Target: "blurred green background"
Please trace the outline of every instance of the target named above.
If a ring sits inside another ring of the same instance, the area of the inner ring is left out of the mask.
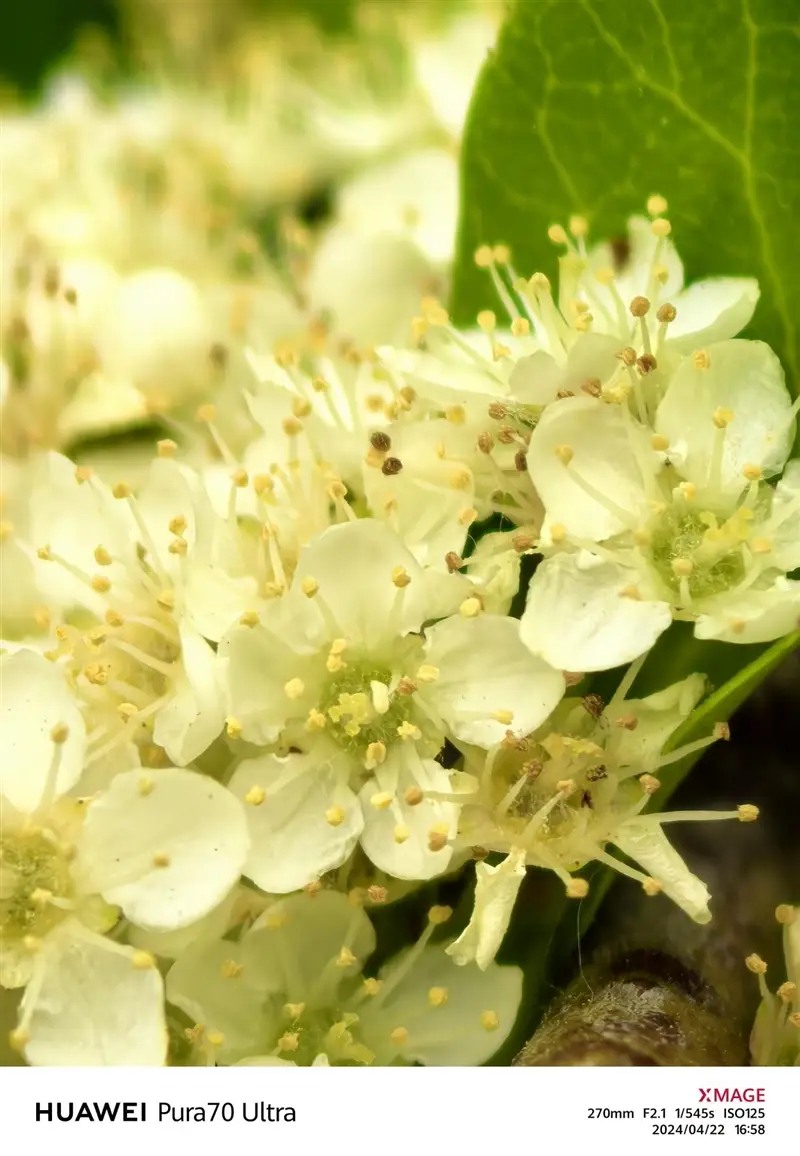
[[[0,77],[8,85],[30,95],[36,93],[50,70],[73,46],[81,31],[88,27],[100,28],[115,41],[119,40],[122,21],[118,0],[20,0],[15,4],[5,4],[0,19]],[[309,14],[325,29],[333,32],[346,29],[350,22],[354,0],[247,0],[247,8],[263,17],[279,19],[283,16]],[[447,5],[447,0],[423,0],[430,6]],[[165,7],[192,0],[162,0]],[[225,5],[229,0],[202,0],[210,5]],[[421,0],[405,0],[408,7]]]

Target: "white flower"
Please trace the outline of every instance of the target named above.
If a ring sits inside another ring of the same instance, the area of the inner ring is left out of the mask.
[[[777,358],[763,343],[734,340],[710,346],[698,360],[686,359],[673,377],[655,416],[655,434],[636,422],[626,408],[590,398],[566,398],[548,407],[531,439],[527,467],[548,513],[541,540],[548,555],[533,577],[520,630],[527,646],[553,664],[594,671],[613,667],[644,653],[675,617],[694,621],[696,636],[736,642],[766,642],[792,630],[799,616],[800,585],[785,575],[797,563],[796,466],[791,465],[778,490],[764,480],[782,470],[794,439],[794,411]]]
[[[748,968],[757,975],[761,997],[750,1039],[750,1049],[753,1063],[758,1066],[800,1066],[800,915],[797,908],[782,903],[776,910],[775,915],[783,931],[783,944],[787,980],[779,986],[774,994],[770,991],[764,978],[768,966],[756,955],[749,956],[746,961]]]
[[[82,624],[62,627],[53,657],[65,660],[82,698],[93,713],[95,748],[128,740],[161,744],[173,761],[185,765],[206,749],[222,729],[224,715],[219,695],[213,650],[194,626],[182,580],[183,560],[195,531],[192,509],[187,506],[187,492],[165,462],[154,463],[151,482],[160,496],[152,502],[145,494],[141,507],[124,483],[112,492],[98,479],[74,467],[67,459],[54,454],[45,457],[31,497],[31,534],[41,560],[38,577],[53,606],[74,612],[73,619]],[[151,503],[164,522],[146,518],[143,511]],[[177,493],[178,508],[167,514],[169,496]],[[206,595],[210,599],[220,599],[217,585]]]
[[[481,613],[480,602],[460,576],[426,572],[385,525],[368,520],[330,528],[303,549],[291,590],[264,625],[236,626],[221,640],[219,652],[234,731],[248,742],[266,746],[280,741],[302,752],[244,761],[230,785],[238,795],[261,800],[249,813],[254,839],[247,872],[264,890],[291,891],[343,862],[360,836],[375,865],[401,878],[427,878],[448,866],[454,817],[448,774],[433,760],[447,737],[488,746],[508,733],[521,734],[535,727],[563,695],[564,678],[528,654],[512,620]],[[420,633],[425,624],[449,614],[444,620]]]
[[[242,805],[215,781],[190,771],[169,768],[149,774],[121,769],[104,792],[89,800],[68,797],[65,792],[77,788],[86,756],[86,732],[75,699],[56,668],[39,655],[23,650],[2,658],[3,706],[0,794],[0,977],[4,987],[26,987],[14,1042],[33,1064],[163,1063],[165,1049],[162,986],[151,955],[107,941],[98,933],[112,929],[121,912],[143,926],[166,932],[193,923],[211,911],[238,881],[249,845]]]
[[[167,997],[198,1026],[187,1030],[195,1062],[270,1064],[282,1059],[298,1065],[347,1064],[437,1064],[474,1065],[486,1062],[512,1029],[521,997],[521,971],[493,966],[485,974],[456,968],[439,946],[428,946],[431,936],[450,909],[432,908],[426,930],[416,944],[388,962],[374,977],[363,978],[362,972],[375,947],[375,935],[367,914],[341,893],[323,890],[313,897],[299,895],[273,904],[239,941],[223,941],[191,948],[175,962],[167,977]]]
[[[709,738],[662,755],[662,747],[703,695],[704,679],[698,674],[639,701],[625,696],[638,670],[633,666],[607,705],[596,695],[564,699],[547,723],[522,741],[503,743],[487,753],[467,752],[461,789],[461,806],[456,847],[504,854],[506,858],[496,866],[478,863],[474,913],[465,931],[449,951],[459,963],[475,960],[481,968],[494,957],[508,925],[525,864],[556,872],[570,897],[581,898],[588,893],[588,882],[572,873],[594,859],[638,880],[649,895],[662,891],[699,924],[709,921],[709,893],[668,842],[662,827],[668,822],[733,818],[748,822],[757,816],[756,808],[744,806],[733,812],[642,813],[661,783],[655,776],[661,768],[728,734],[722,726]],[[606,852],[609,842],[643,867],[645,874]]]

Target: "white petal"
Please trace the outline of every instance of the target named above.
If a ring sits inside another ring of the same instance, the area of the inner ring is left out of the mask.
[[[343,863],[355,847],[363,826],[360,807],[335,761],[347,756],[336,755],[332,761],[320,750],[313,749],[309,754],[290,754],[284,758],[268,755],[242,761],[229,784],[230,791],[242,801],[253,788],[261,788],[267,797],[260,804],[244,803],[251,840],[251,847],[244,869],[245,875],[267,892],[282,894],[297,890]],[[341,818],[334,824],[325,816],[337,808],[341,809]]]
[[[247,742],[262,746],[275,742],[289,718],[307,713],[313,703],[315,683],[307,661],[264,626],[249,627],[235,626],[220,641],[218,656],[221,666],[221,680],[225,686],[228,712],[242,727],[241,735]],[[284,691],[285,684],[298,677],[308,692],[310,700],[289,700]]]
[[[167,1040],[162,979],[156,967],[135,968],[135,951],[85,931],[72,922],[49,937],[36,964],[43,969],[26,990],[21,1007],[21,1025],[29,1038],[24,1052],[29,1063],[35,1066],[93,1067],[104,1066],[163,1066],[166,1062]]]
[[[179,623],[181,646],[182,676],[172,697],[156,714],[154,728],[154,742],[164,747],[169,757],[178,765],[185,765],[194,760],[207,749],[222,730],[225,716],[215,654],[207,641],[185,620]]]
[[[471,619],[454,615],[429,629],[426,640],[426,661],[440,671],[437,680],[421,687],[418,693],[423,701],[428,700],[458,739],[487,748],[502,740],[509,728],[517,735],[527,735],[542,723],[562,698],[565,690],[563,675],[533,654],[521,638],[518,621],[500,616],[483,614]]]
[[[691,873],[679,854],[670,843],[658,822],[658,816],[629,820],[623,823],[613,836],[612,841],[622,852],[641,865],[651,877],[661,883],[664,893],[674,901],[697,923],[707,923],[712,918],[708,908],[710,896],[704,883]]]
[[[370,919],[361,907],[352,905],[345,894],[329,889],[324,889],[312,896],[303,893],[280,900],[268,908],[244,938],[244,962],[265,989],[281,991],[290,1002],[305,1002],[313,1009],[335,1006],[338,987],[360,972],[376,945],[375,933]],[[345,963],[338,958],[344,946],[355,958],[355,963]]]
[[[621,714],[632,715],[637,721],[634,729],[623,728],[615,738],[615,758],[620,766],[638,767],[645,771],[661,752],[668,738],[688,716],[703,696],[707,686],[706,677],[700,674],[692,674],[685,679],[643,699],[626,699],[620,707]]]
[[[340,634],[354,646],[375,646],[417,630],[430,614],[430,595],[423,570],[401,540],[384,525],[372,519],[361,520],[333,526],[316,537],[301,553],[292,588],[286,604],[287,615],[296,614],[298,625],[302,623],[309,639],[329,640],[331,632],[313,598],[307,599],[300,588],[304,578],[313,578]],[[393,583],[393,573],[404,569],[411,581],[401,589]]]
[[[0,656],[0,794],[18,810],[28,813],[36,809],[48,787],[48,776],[57,758],[58,764],[52,796],[57,797],[75,785],[83,770],[86,734],[82,716],[61,671],[49,661],[33,651],[22,649],[13,654]],[[50,736],[53,728],[62,723],[68,727],[68,739],[57,747]]]
[[[719,277],[701,281],[691,285],[677,296],[673,302],[678,314],[666,332],[671,346],[688,354],[710,343],[733,338],[750,322],[760,295],[758,281],[748,278]]]
[[[176,959],[166,976],[166,995],[169,1002],[182,1010],[193,1024],[202,1024],[207,1032],[219,1032],[223,1037],[219,1058],[223,1063],[228,1064],[262,1049],[270,1042],[278,1025],[262,984],[251,968],[243,965],[244,948],[241,942],[217,940],[192,945]],[[238,976],[225,975],[228,964],[241,966]]]
[[[475,961],[479,969],[486,970],[495,958],[509,925],[518,893],[526,872],[526,855],[524,850],[514,848],[504,860],[495,866],[484,863],[476,863],[476,885],[473,910],[469,923],[460,936],[446,950],[459,966]]]
[[[520,626],[521,641],[533,652],[558,669],[585,672],[610,669],[631,661],[648,650],[672,622],[670,606],[665,602],[632,599],[620,593],[636,579],[636,573],[600,560],[573,555],[558,555],[543,562],[534,574]]]
[[[186,569],[183,591],[187,613],[197,631],[211,641],[218,642],[243,613],[258,603],[256,580],[248,576],[234,578],[219,567],[190,562]]]
[[[766,343],[736,339],[715,344],[708,348],[709,366],[705,369],[697,368],[691,358],[685,359],[672,378],[656,416],[655,429],[675,444],[686,446],[686,460],[680,471],[699,487],[708,487],[714,444],[719,434],[714,422],[714,414],[719,408],[731,410],[734,416],[724,432],[720,482],[723,494],[734,497],[748,484],[742,473],[746,465],[760,466],[766,475],[781,471],[791,449],[794,433],[790,397],[779,360]]]
[[[773,641],[797,629],[800,622],[800,581],[779,578],[768,590],[746,591],[739,595],[734,592],[729,598],[720,601],[720,609],[699,616],[695,626],[695,634],[697,638],[739,643],[760,643]]]
[[[228,931],[232,923],[234,909],[241,895],[241,887],[235,886],[222,901],[201,919],[178,930],[165,932],[153,931],[130,924],[127,930],[127,941],[134,947],[145,950],[165,959],[173,959],[185,952],[190,947],[218,939]]]
[[[367,1002],[361,1005],[361,1024],[364,1041],[375,1051],[377,1063],[386,1064],[397,1056],[429,1066],[478,1066],[486,1063],[505,1041],[513,1028],[521,1002],[523,977],[521,969],[490,964],[486,970],[457,967],[439,945],[426,949],[384,1001],[377,1005]],[[391,1043],[391,1031],[399,1025],[408,1031],[408,1042],[400,1049]],[[393,969],[403,964],[404,952],[380,972],[384,983],[390,983]],[[446,993],[442,1006],[432,1006],[429,993],[438,989]],[[498,1025],[488,1030],[482,1020],[486,1013],[494,1013]]]
[[[771,524],[767,526],[767,531],[773,534],[773,548],[772,557],[777,565],[788,572],[800,567],[800,460],[795,459],[789,462],[781,479],[776,485],[771,514]]]
[[[637,521],[647,508],[641,465],[654,475],[660,465],[644,429],[633,422],[626,422],[619,407],[588,397],[571,397],[559,400],[547,407],[532,435],[527,458],[529,474],[551,521],[563,525],[570,534],[595,541],[601,540],[630,527],[630,520]],[[576,476],[609,501],[607,506],[580,486]],[[568,467],[556,454],[561,447],[567,447],[574,455]],[[615,512],[616,507],[628,517],[628,525]]]
[[[483,535],[468,559],[467,568],[469,579],[479,587],[484,609],[491,614],[506,615],[519,588],[521,565],[520,554],[511,543],[513,532],[497,532]]]
[[[446,871],[452,857],[452,848],[447,841],[439,850],[431,850],[429,841],[432,830],[442,834],[449,840],[456,836],[458,807],[451,803],[425,798],[415,805],[408,804],[403,797],[409,788],[420,787],[424,792],[450,793],[450,775],[435,760],[419,758],[414,751],[401,749],[392,752],[373,778],[364,785],[359,795],[364,818],[364,828],[361,840],[364,851],[378,868],[399,879],[420,880],[432,878]],[[385,791],[396,796],[391,806],[384,809],[376,808],[370,800]],[[406,829],[407,838],[400,842],[394,837],[397,826]]]
[[[132,922],[154,930],[173,930],[196,922],[219,904],[238,880],[250,846],[244,808],[231,792],[207,776],[181,769],[169,768],[146,774],[131,771],[115,777],[107,792],[90,803],[78,846],[76,871],[84,892],[94,891],[121,908]]]

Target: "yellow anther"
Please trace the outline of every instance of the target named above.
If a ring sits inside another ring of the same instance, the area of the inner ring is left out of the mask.
[[[386,791],[371,794],[370,801],[371,806],[378,810],[386,810],[391,804],[394,798],[393,793]]]
[[[223,961],[220,967],[220,975],[224,978],[229,978],[231,979],[238,978],[242,975],[245,965],[230,958]]]
[[[415,806],[420,804],[423,800],[424,796],[423,792],[419,786],[413,785],[406,789],[403,797],[406,804],[410,806]]]
[[[375,997],[381,989],[382,985],[382,981],[373,977],[367,977],[363,979],[363,986],[367,995]]]
[[[480,615],[483,608],[480,599],[476,596],[471,596],[462,602],[459,608],[460,615],[466,618],[474,618]]]
[[[474,252],[474,263],[480,268],[487,268],[491,266],[493,262],[493,251],[491,247],[487,245],[482,245]]]
[[[438,679],[440,672],[436,666],[429,664],[424,664],[418,668],[415,676],[416,682],[431,683]]]
[[[655,217],[663,215],[668,210],[668,204],[665,198],[657,193],[648,198],[647,205],[647,210],[648,214]]]
[[[373,904],[382,904],[386,902],[388,898],[388,888],[374,884],[367,888],[366,896]]]
[[[247,792],[244,797],[245,802],[251,806],[256,807],[262,805],[266,798],[266,792],[260,785],[254,784]]]
[[[392,574],[392,581],[395,586],[399,588],[403,588],[409,585],[411,581],[411,578],[407,572],[401,565],[393,569]]]
[[[306,1007],[305,1002],[300,1002],[296,1003],[285,1003],[283,1010],[284,1014],[288,1019],[295,1020],[299,1018],[303,1013]]]
[[[25,935],[22,941],[25,951],[31,954],[37,954],[43,948],[43,940],[33,935]]]
[[[398,725],[396,732],[399,737],[402,741],[417,741],[422,737],[422,733],[419,727],[407,720]]]
[[[567,233],[561,225],[555,224],[549,227],[547,231],[548,238],[555,244],[567,244],[568,240]]]
[[[301,590],[306,597],[311,598],[315,596],[319,589],[319,584],[312,576],[306,576],[301,583]]]
[[[797,915],[797,909],[788,904],[779,904],[775,910],[775,918],[778,923],[782,925],[789,925],[793,923]]]
[[[163,852],[159,852],[154,855],[152,861],[154,867],[159,868],[166,868],[170,866],[171,860],[169,854]]]
[[[368,744],[366,751],[366,761],[370,769],[384,762],[387,754],[387,749],[384,743],[380,741],[376,741]]]
[[[744,477],[749,481],[758,481],[762,479],[763,473],[762,469],[757,465],[753,464],[746,464],[742,471]]]
[[[734,417],[733,411],[725,407],[717,407],[712,416],[712,421],[716,428],[720,429],[724,429],[733,421]]]
[[[642,881],[642,888],[645,894],[649,897],[653,897],[662,892],[663,886],[659,881],[651,877]]]
[[[174,610],[176,601],[174,592],[171,590],[164,590],[158,595],[156,600],[159,606],[168,611]]]
[[[93,470],[87,466],[77,466],[74,475],[78,484],[82,484],[91,479],[93,475]]]
[[[442,1007],[446,1004],[448,997],[448,990],[444,987],[436,986],[430,988],[428,992],[428,1002],[431,1007],[436,1008]]]
[[[651,228],[652,233],[657,237],[662,238],[668,237],[672,229],[670,221],[662,216],[652,221]]]
[[[158,457],[163,458],[172,458],[175,454],[178,448],[177,443],[171,439],[162,439],[156,442],[156,449]]]
[[[655,434],[651,438],[651,447],[658,452],[666,452],[669,448],[669,439],[663,435]]]
[[[652,795],[660,789],[662,783],[656,777],[650,774],[642,774],[638,780],[644,792],[648,795]]]
[[[147,797],[152,793],[155,787],[155,781],[151,776],[143,775],[138,779],[137,786],[138,794],[142,797]]]
[[[112,488],[112,493],[115,498],[121,500],[131,497],[132,492],[130,486],[122,482],[118,482]]]
[[[46,907],[53,897],[52,891],[42,888],[37,888],[30,892],[30,899],[33,904],[39,907]]]
[[[390,1031],[390,1039],[395,1045],[402,1048],[407,1044],[409,1035],[408,1031],[405,1027],[399,1026]]]
[[[453,911],[452,907],[441,905],[433,905],[428,912],[428,922],[437,926],[445,923],[451,918]]]
[[[344,809],[339,805],[334,805],[325,810],[325,818],[327,823],[333,827],[338,827],[344,822],[346,815]]]
[[[713,729],[713,737],[718,740],[729,741],[731,736],[731,732],[729,724],[723,721],[715,722]]]
[[[786,981],[777,988],[776,995],[785,1003],[792,1003],[797,992],[797,985],[791,981]]]
[[[589,891],[589,884],[587,880],[580,878],[571,878],[565,889],[567,897],[574,899],[581,899],[585,898]]]
[[[572,215],[569,220],[569,230],[573,237],[578,238],[585,237],[589,231],[589,224],[585,217],[578,215]]]
[[[496,1030],[499,1026],[500,1021],[496,1012],[492,1010],[486,1010],[481,1013],[480,1020],[481,1025],[486,1031],[490,1032]]]
[[[141,970],[148,970],[156,967],[156,959],[152,953],[144,950],[135,950],[131,958],[134,969]]]
[[[111,627],[118,628],[124,624],[124,618],[116,609],[109,609],[105,612],[104,619],[106,624]]]
[[[401,845],[407,841],[410,837],[410,830],[405,824],[399,823],[393,828],[393,839],[396,844]]]
[[[94,558],[98,565],[104,566],[108,566],[112,564],[113,558],[107,549],[101,545],[98,545],[94,551]]]
[[[307,730],[321,730],[325,728],[327,724],[327,720],[324,714],[314,707],[308,713],[305,726]]]
[[[168,547],[168,552],[173,555],[178,556],[185,556],[188,551],[188,542],[183,538],[179,537],[175,537],[170,543]]]
[[[513,336],[518,338],[528,336],[532,330],[528,319],[519,317],[513,320],[511,326],[511,332]]]
[[[758,955],[754,953],[745,958],[745,963],[748,969],[753,973],[759,975],[764,975],[767,971],[767,963]]]
[[[238,619],[239,624],[252,629],[260,623],[258,612],[251,610],[244,612]]]
[[[56,723],[50,731],[50,737],[53,743],[60,745],[66,742],[66,741],[69,736],[69,727],[64,723]]]
[[[234,716],[227,716],[225,720],[225,727],[227,736],[232,739],[237,739],[241,736],[243,728],[241,721]]]
[[[28,1043],[30,1038],[29,1034],[23,1027],[19,1027],[9,1032],[8,1038],[8,1042],[11,1049],[17,1052],[22,1052]]]
[[[291,700],[296,700],[302,697],[305,692],[305,685],[301,679],[297,678],[293,678],[284,685],[284,692],[287,698]]]
[[[574,779],[569,778],[557,781],[555,785],[557,793],[568,796],[574,793],[577,788],[577,785]]]
[[[350,967],[356,965],[358,961],[356,957],[350,949],[345,945],[341,948],[336,960],[336,966],[343,968]]]
[[[671,566],[674,574],[678,577],[688,577],[694,572],[694,564],[692,560],[687,558],[677,558],[672,561]]]
[[[99,593],[107,593],[111,587],[111,583],[108,577],[103,575],[96,575],[91,580],[91,585],[92,589]]]
[[[763,537],[758,537],[751,540],[750,544],[750,548],[753,553],[759,555],[767,554],[772,551],[773,545],[771,539]]]
[[[757,806],[750,804],[740,804],[737,809],[738,819],[742,822],[754,822],[759,818],[760,811]]]
[[[698,350],[693,352],[692,357],[692,362],[695,369],[700,370],[707,370],[710,366],[710,356],[706,350]]]
[[[477,323],[479,328],[485,332],[492,332],[496,327],[497,321],[496,314],[490,310],[481,310],[477,316]]]
[[[569,445],[563,444],[555,447],[554,452],[556,456],[563,465],[566,466],[570,464],[574,457],[574,450]]]

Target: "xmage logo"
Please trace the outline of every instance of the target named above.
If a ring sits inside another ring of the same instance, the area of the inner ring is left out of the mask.
[[[765,1102],[765,1091],[764,1087],[756,1088],[718,1088],[699,1088],[699,1102],[733,1103],[738,1102]]]

